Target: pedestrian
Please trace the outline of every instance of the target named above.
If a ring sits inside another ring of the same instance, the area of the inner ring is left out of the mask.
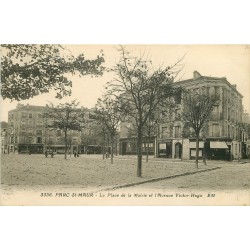
[[[76,157],[77,153],[76,154],[76,150],[74,150],[74,157]]]
[[[47,150],[46,152],[45,150],[45,156],[47,159],[48,154]]]
[[[109,154],[110,153],[106,152],[106,159],[109,158]]]

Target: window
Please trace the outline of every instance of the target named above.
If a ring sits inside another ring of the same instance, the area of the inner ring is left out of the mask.
[[[32,113],[29,113],[29,116],[27,117],[32,118]]]
[[[219,106],[217,105],[215,106],[214,107],[212,113],[212,118],[215,119],[219,119]]]
[[[219,124],[212,124],[212,131],[211,136],[214,137],[219,137],[220,135],[220,131]]]
[[[170,131],[168,127],[162,127],[162,136],[163,138],[167,138],[170,137]]]
[[[42,143],[42,138],[41,137],[37,137],[37,143]]]
[[[42,135],[42,130],[37,130],[37,135]]]
[[[232,136],[231,135],[230,130],[230,125],[228,125],[228,137]]]
[[[180,104],[181,102],[181,91],[179,93],[178,92],[174,98],[175,100],[175,104]]]
[[[180,110],[181,109],[176,109],[175,112],[175,120],[180,120],[181,119]]]
[[[37,115],[38,119],[42,119],[42,114],[38,113]]]
[[[43,125],[42,121],[37,121],[37,126],[40,127]]]
[[[62,135],[61,130],[57,130],[56,132],[56,136],[61,136]]]
[[[21,118],[26,118],[27,117],[27,113],[26,112],[22,112],[21,114]]]
[[[181,127],[180,126],[176,126],[175,129],[175,137],[177,138],[181,137]]]

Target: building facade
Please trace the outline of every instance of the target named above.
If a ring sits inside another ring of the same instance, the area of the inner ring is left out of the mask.
[[[9,111],[8,115],[7,144],[7,153],[43,153],[47,150],[53,151],[56,153],[65,153],[65,140],[64,135],[62,131],[53,129],[48,126],[51,122],[50,118],[46,114],[46,106],[40,106],[26,105],[18,104],[16,109]],[[69,152],[76,150],[80,153],[84,151],[84,146],[82,140],[82,131],[68,131],[68,138]]]
[[[0,128],[1,130],[1,153],[6,154],[4,153],[8,153],[7,138],[8,123],[6,122],[1,122]]]
[[[199,156],[201,157],[205,154],[210,159],[214,159],[229,160],[242,158],[242,154],[244,131],[241,130],[242,117],[243,113],[242,99],[243,97],[238,91],[236,86],[228,82],[226,78],[222,78],[203,76],[198,72],[196,70],[193,74],[193,78],[175,83],[175,87],[181,87],[186,90],[195,91],[212,95],[217,94],[220,100],[215,106],[211,116],[208,122],[204,127],[199,144]],[[152,144],[155,157],[191,159],[195,157],[196,144],[193,135],[185,136],[182,119],[183,101],[181,94],[179,98],[175,98],[175,109],[165,117],[156,125],[155,129],[154,140]],[[123,144],[126,142],[131,144],[131,139],[123,135]]]
[[[243,144],[242,151],[243,157],[246,158],[250,159],[250,117],[249,113],[244,112],[243,115],[242,125],[243,134],[243,138],[242,142]]]

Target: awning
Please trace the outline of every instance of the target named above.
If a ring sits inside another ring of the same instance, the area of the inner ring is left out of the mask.
[[[210,148],[217,149],[228,149],[228,148],[227,144],[223,141],[214,141],[216,142],[211,141],[210,144]]]
[[[190,142],[189,144],[189,148],[196,148],[196,142]],[[199,148],[204,148],[204,143],[205,142],[201,141],[199,143]]]

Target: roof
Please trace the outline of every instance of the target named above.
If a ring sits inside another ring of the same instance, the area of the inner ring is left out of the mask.
[[[43,106],[29,105],[30,104],[25,105],[21,104],[17,104],[17,107],[16,108],[9,111],[10,112],[12,112],[20,110],[27,111],[32,111],[30,112],[34,111],[43,112],[46,110],[47,106]],[[90,109],[85,109],[90,113],[93,111]],[[78,108],[76,109],[80,109],[82,108]]]
[[[198,72],[196,71],[193,72],[194,77],[193,78],[180,81],[176,82],[175,84],[181,85],[187,83],[192,83],[194,84],[200,82],[201,80],[206,81],[210,81],[210,80],[214,81],[218,81],[226,83],[229,86],[242,97],[244,96],[236,89],[236,85],[234,85],[229,82],[228,82],[226,77],[219,77],[203,76]]]
[[[46,107],[44,106],[39,106],[31,105],[27,104],[27,105],[18,104],[16,108],[17,109],[10,110],[9,112],[20,110],[22,110],[29,111],[27,110],[34,111],[44,111]]]

